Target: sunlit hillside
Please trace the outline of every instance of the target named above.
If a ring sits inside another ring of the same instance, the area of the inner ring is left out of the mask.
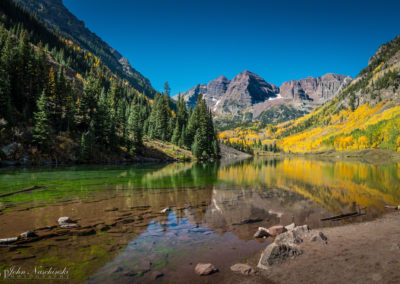
[[[231,131],[227,130],[220,133],[219,138],[223,141],[233,143],[241,143],[245,145],[255,145],[276,143],[284,152],[301,153],[321,151],[334,149],[338,151],[344,150],[378,148],[398,151],[400,147],[400,94],[399,90],[400,80],[400,37],[396,37],[394,40],[381,46],[371,59],[367,67],[361,71],[358,77],[348,86],[339,93],[337,97],[326,103],[311,113],[301,118],[274,126],[270,125],[264,128],[250,127],[245,128],[241,127]]]

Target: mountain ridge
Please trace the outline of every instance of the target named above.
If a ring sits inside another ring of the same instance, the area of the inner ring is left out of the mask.
[[[297,81],[293,80],[284,82],[280,87],[266,81],[258,75],[248,70],[244,70],[231,80],[222,75],[212,80],[206,84],[198,84],[182,94],[189,108],[194,107],[200,92],[212,110],[217,119],[222,119],[228,117],[235,117],[240,120],[261,120],[267,122],[280,122],[298,117],[308,113],[317,106],[336,96],[338,92],[351,82],[352,78],[349,76],[331,73],[316,77],[308,77]],[[273,119],[265,118],[266,115],[270,117],[271,110],[283,114]],[[179,95],[175,95],[172,99],[177,99]],[[265,111],[269,111],[267,115]]]

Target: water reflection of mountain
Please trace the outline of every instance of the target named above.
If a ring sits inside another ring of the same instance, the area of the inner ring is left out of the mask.
[[[259,188],[266,187],[277,187],[298,193],[319,203],[329,211],[338,213],[349,210],[354,202],[368,208],[373,212],[377,213],[383,210],[384,204],[397,204],[400,200],[400,192],[399,165],[394,164],[378,166],[354,162],[326,162],[296,158],[294,159],[286,159],[278,162],[264,161],[247,161],[233,166],[220,168],[218,174],[219,181],[236,185],[250,186]]]
[[[251,239],[257,227],[262,226],[267,227],[279,224],[287,225],[294,221],[298,224],[308,224],[312,226],[320,225],[320,218],[328,213],[322,208],[309,199],[297,193],[275,188],[256,189],[248,188],[234,188],[225,186],[222,188],[215,187],[213,191],[211,203],[204,215],[204,224],[215,232],[222,233],[230,231],[237,235],[241,239],[247,240]]]

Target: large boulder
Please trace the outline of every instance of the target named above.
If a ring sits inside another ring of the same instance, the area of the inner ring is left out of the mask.
[[[195,268],[195,272],[199,275],[203,276],[205,275],[209,275],[218,271],[215,267],[215,266],[210,263],[204,264],[206,263],[198,263]]]
[[[282,244],[275,243],[275,242],[266,247],[266,248],[263,252],[257,266],[262,269],[268,269],[274,265],[283,263],[286,259],[290,258],[294,258],[302,254],[304,252],[300,248],[294,245]]]

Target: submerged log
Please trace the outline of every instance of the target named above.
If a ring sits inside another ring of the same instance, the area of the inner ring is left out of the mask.
[[[5,197],[20,193],[32,191],[38,189],[42,189],[46,187],[43,186],[35,186],[25,189],[17,191],[4,194],[2,194],[1,193],[0,198],[2,197]]]

